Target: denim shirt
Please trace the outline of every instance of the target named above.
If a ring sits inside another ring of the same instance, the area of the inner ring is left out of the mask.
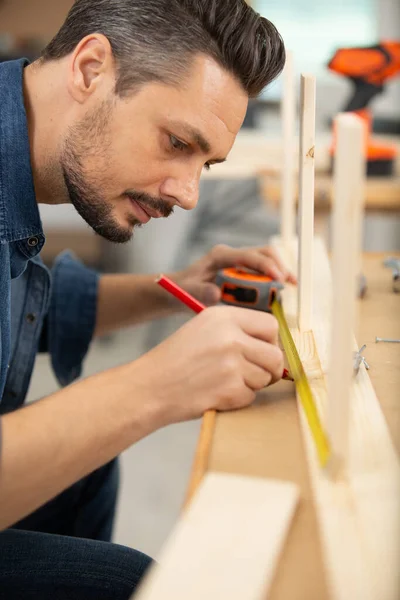
[[[25,400],[37,352],[46,351],[50,353],[53,370],[60,384],[67,385],[80,375],[83,361],[92,338],[95,324],[98,284],[98,274],[82,265],[67,251],[57,258],[51,272],[42,262],[39,255],[45,241],[36,199],[31,167],[27,120],[23,94],[23,70],[29,61],[21,60],[0,63],[0,413],[4,414],[21,406]]]

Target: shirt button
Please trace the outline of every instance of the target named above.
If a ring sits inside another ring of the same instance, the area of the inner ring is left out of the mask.
[[[36,319],[36,315],[33,313],[29,313],[26,315],[26,319],[28,323],[33,323]]]
[[[38,245],[39,241],[37,237],[35,236],[28,238],[28,244],[30,247],[34,247]]]

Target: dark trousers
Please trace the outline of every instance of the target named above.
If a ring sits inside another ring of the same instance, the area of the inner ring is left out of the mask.
[[[83,479],[11,528],[0,533],[0,600],[128,600],[140,581],[151,561],[146,555],[126,547],[110,543],[118,489],[118,461],[114,460]]]

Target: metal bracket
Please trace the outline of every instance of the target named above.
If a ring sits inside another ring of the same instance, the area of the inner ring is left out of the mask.
[[[366,347],[365,343],[358,351],[354,353],[353,364],[354,375],[358,375],[359,370],[362,363],[368,371],[370,369],[370,367],[366,360],[362,354],[362,353]]]

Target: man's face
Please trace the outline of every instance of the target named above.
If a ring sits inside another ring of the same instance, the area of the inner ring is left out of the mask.
[[[195,59],[189,73],[178,87],[152,82],[141,87],[137,92],[126,98],[108,94],[97,99],[85,113],[70,126],[63,141],[60,160],[64,179],[70,200],[81,215],[96,232],[113,242],[126,242],[131,238],[134,226],[146,223],[150,218],[167,217],[176,205],[189,211],[197,205],[199,179],[202,171],[227,157],[243,121],[247,106],[247,96],[235,78],[210,59],[200,56]]]

